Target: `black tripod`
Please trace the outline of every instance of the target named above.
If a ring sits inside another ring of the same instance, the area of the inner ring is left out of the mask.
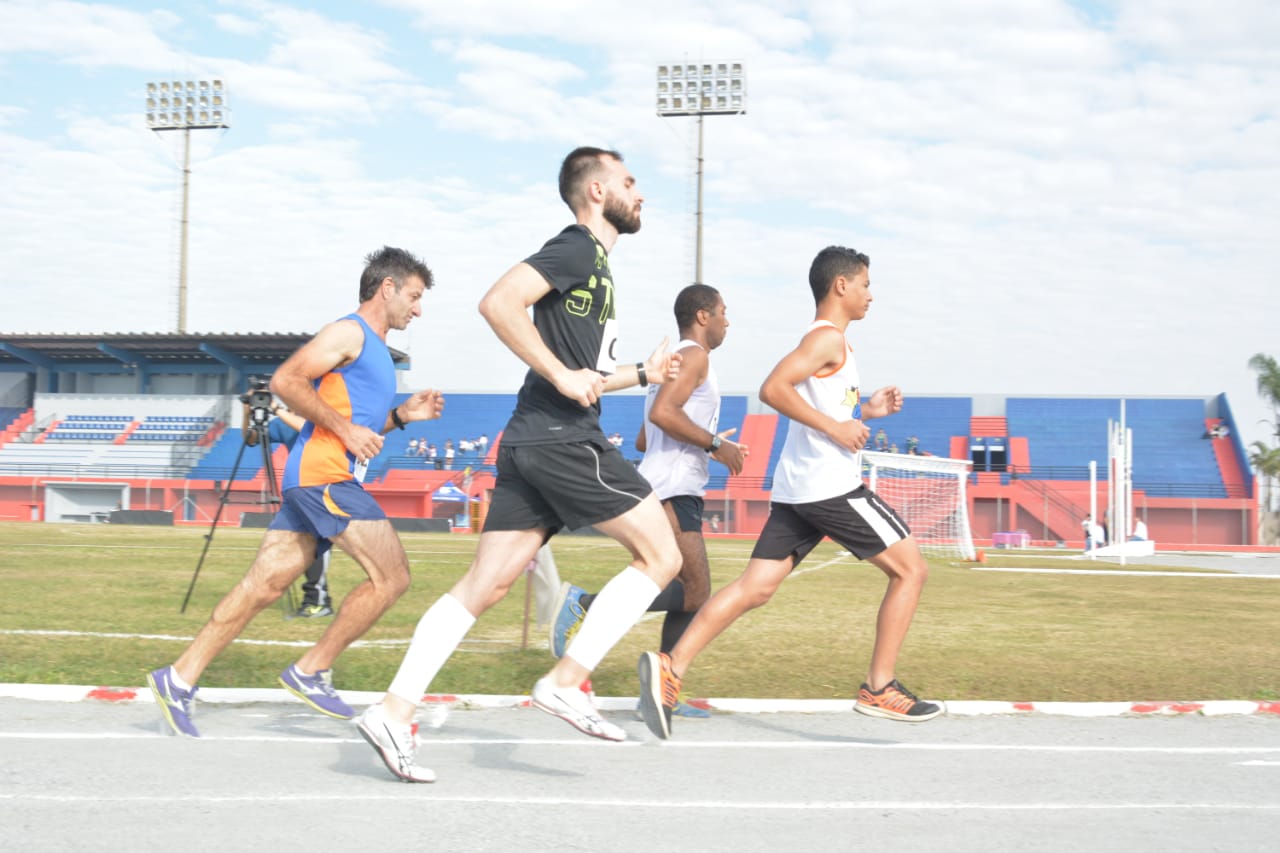
[[[270,419],[270,410],[265,406],[255,406],[250,409],[249,431],[245,436],[228,479],[220,496],[218,508],[205,537],[205,543],[180,610],[184,614],[190,599],[222,513],[228,503],[251,503],[259,505],[270,504],[273,512],[279,507],[281,500],[279,485],[273,465],[271,444],[268,433],[268,423]],[[257,501],[230,501],[230,493],[246,448],[255,443],[261,449],[266,488]],[[291,614],[297,609],[293,587],[291,584],[280,604],[287,614]],[[250,442],[250,436],[256,437],[256,442]]]

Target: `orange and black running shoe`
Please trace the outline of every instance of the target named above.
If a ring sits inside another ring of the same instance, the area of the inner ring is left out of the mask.
[[[861,684],[855,710],[866,715],[908,722],[920,722],[932,719],[943,712],[943,708],[936,704],[920,700],[895,679],[890,682],[879,691],[872,691],[866,683]]]
[[[638,662],[640,686],[640,712],[651,733],[662,739],[670,739],[672,711],[679,700],[681,679],[672,672],[670,657],[664,653],[644,652]]]

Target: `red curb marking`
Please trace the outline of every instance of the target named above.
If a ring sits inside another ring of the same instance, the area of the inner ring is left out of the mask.
[[[1035,711],[1034,703],[1026,702],[1016,702],[1011,704],[1014,710],[1023,711]]]
[[[97,687],[86,694],[85,698],[111,702],[126,701],[131,701],[135,699],[138,694],[135,690],[127,688]]]
[[[1133,713],[1152,713],[1168,709],[1176,713],[1194,713],[1203,710],[1203,705],[1198,703],[1158,702],[1133,704],[1129,711]]]
[[[1280,702],[1258,702],[1258,713],[1265,713],[1280,714]]]
[[[456,695],[448,694],[428,694],[423,696],[422,701],[428,703],[457,703],[459,700]]]

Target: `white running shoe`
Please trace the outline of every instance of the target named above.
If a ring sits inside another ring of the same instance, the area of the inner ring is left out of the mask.
[[[549,676],[545,676],[536,682],[530,696],[531,704],[535,707],[564,720],[585,734],[611,741],[626,741],[626,734],[624,730],[602,718],[588,697],[578,686],[561,688],[554,685]]]
[[[379,755],[390,772],[402,781],[429,783],[435,781],[435,774],[431,769],[417,765],[414,760],[419,742],[412,725],[399,724],[389,719],[380,703],[368,707],[356,720],[358,731]]]

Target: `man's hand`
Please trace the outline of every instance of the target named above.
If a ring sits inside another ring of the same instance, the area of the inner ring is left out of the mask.
[[[729,441],[728,437],[737,432],[735,428],[731,428],[717,434],[722,440],[720,447],[712,454],[712,458],[728,467],[732,475],[740,474],[742,470],[749,451],[746,445]]]
[[[438,419],[442,414],[445,404],[445,397],[441,391],[433,389],[425,389],[415,393],[399,405],[404,421],[420,421]]]
[[[836,423],[827,433],[828,437],[842,447],[855,452],[862,450],[866,444],[871,430],[861,421],[856,419]]]
[[[604,392],[605,378],[597,371],[586,368],[558,373],[553,383],[558,391],[564,396],[575,401],[585,408],[594,405]]]
[[[896,386],[886,386],[879,389],[872,394],[871,398],[862,404],[863,417],[867,419],[883,417],[897,413],[903,408],[903,396],[901,390]]]
[[[682,355],[678,352],[668,352],[669,337],[664,337],[658,346],[645,362],[646,378],[650,384],[660,385],[673,380],[678,376]]]
[[[357,463],[369,463],[381,451],[384,439],[381,434],[361,425],[354,424],[348,421],[339,432],[339,437],[342,441],[344,446],[354,457]]]

